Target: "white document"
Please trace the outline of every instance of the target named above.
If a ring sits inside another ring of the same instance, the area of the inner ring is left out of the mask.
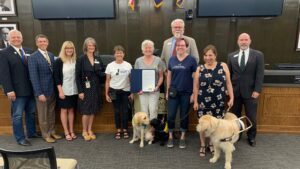
[[[145,92],[153,92],[155,89],[155,70],[143,70],[142,73],[142,91]]]

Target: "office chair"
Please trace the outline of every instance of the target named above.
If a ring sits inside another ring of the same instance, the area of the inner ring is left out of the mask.
[[[77,162],[75,159],[70,159],[56,158],[55,152],[53,147],[47,147],[49,148],[35,149],[36,150],[15,151],[7,150],[0,148],[0,152],[2,156],[2,160],[0,156],[0,169],[54,169],[79,169]]]

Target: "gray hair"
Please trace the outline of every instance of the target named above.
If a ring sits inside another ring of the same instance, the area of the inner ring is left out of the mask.
[[[145,48],[147,45],[148,45],[152,47],[154,52],[154,42],[150,40],[144,40],[141,45],[141,48],[143,52]]]
[[[22,33],[19,31],[15,29],[13,29],[9,31],[8,34],[8,40],[10,40],[10,37],[12,33],[18,33],[21,37],[22,38],[23,38]]]
[[[83,53],[86,54],[87,54],[87,46],[90,41],[95,47],[94,55],[98,55],[98,49],[97,44],[95,39],[91,37],[87,37],[89,38],[86,38],[83,44]]]
[[[185,24],[183,20],[181,19],[176,19],[171,22],[171,27],[173,27],[173,26],[176,22],[180,22],[178,23],[182,24],[183,28],[185,27]]]

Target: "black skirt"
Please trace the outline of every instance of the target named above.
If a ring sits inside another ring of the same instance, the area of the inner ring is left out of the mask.
[[[78,95],[74,95],[70,96],[65,96],[65,99],[60,99],[59,97],[58,102],[58,107],[61,108],[67,109],[70,108],[75,108],[77,107],[77,103]]]

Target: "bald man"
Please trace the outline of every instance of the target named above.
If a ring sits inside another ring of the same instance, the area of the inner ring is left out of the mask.
[[[1,34],[0,47],[2,49],[7,47],[8,45],[9,47],[8,36],[8,32],[10,31],[7,27],[3,27],[1,30]]]
[[[5,5],[6,0],[0,0],[0,11],[10,11],[10,8]]]
[[[246,33],[241,33],[238,38],[237,43],[240,49],[228,55],[228,66],[230,71],[233,88],[234,94],[234,104],[231,110],[234,113],[240,118],[243,105],[245,108],[245,112],[246,116],[250,119],[253,125],[247,132],[248,140],[249,145],[253,147],[257,144],[255,140],[257,130],[256,126],[256,122],[257,108],[258,98],[261,92],[264,74],[264,56],[262,52],[250,48],[251,40],[250,35]]]

